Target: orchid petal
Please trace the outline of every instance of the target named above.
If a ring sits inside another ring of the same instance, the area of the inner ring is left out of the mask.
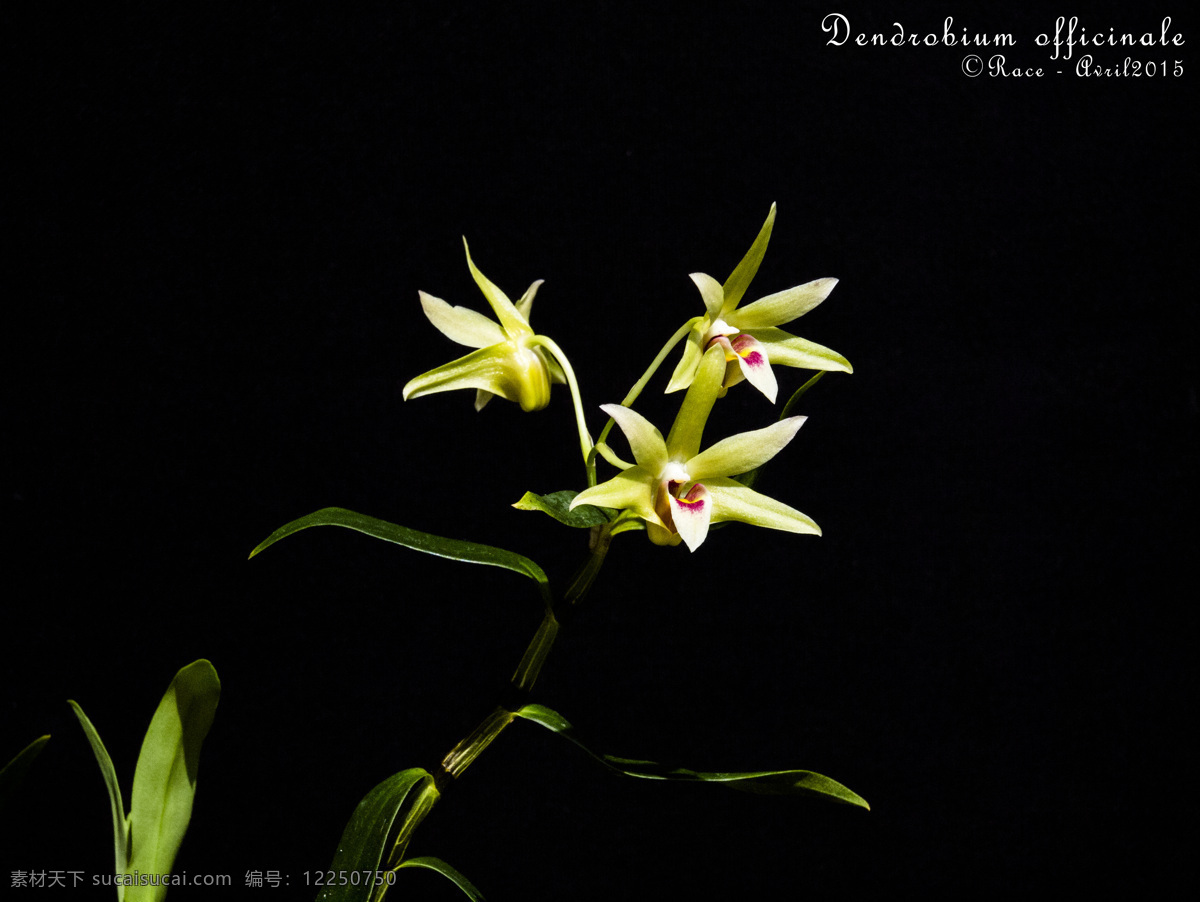
[[[729,343],[739,366],[741,375],[763,393],[771,403],[775,403],[778,390],[777,380],[772,370],[766,349],[752,336],[744,333],[734,337]],[[731,383],[727,376],[724,383],[727,388]]]
[[[544,280],[538,280],[531,284],[525,293],[515,305],[515,307],[528,323],[534,298],[540,285],[544,283]]]
[[[510,338],[518,338],[533,334],[526,319],[512,303],[504,292],[488,279],[473,263],[465,237],[463,241],[469,268],[476,283],[492,308],[504,330]]]
[[[750,329],[775,326],[790,322],[819,305],[829,294],[839,281],[835,278],[822,278],[764,297],[727,315],[729,323],[741,329]]]
[[[661,432],[640,414],[630,408],[617,405],[607,404],[600,406],[618,425],[627,438],[634,457],[639,465],[651,472],[659,472],[667,461],[667,450]]]
[[[713,502],[712,522],[739,521],[758,526],[796,533],[821,535],[820,527],[808,516],[774,499],[757,492],[732,479],[724,478],[712,478],[704,481]]]
[[[404,387],[403,396],[405,400],[435,393],[465,388],[481,389],[509,400],[517,402],[527,411],[540,409],[548,405],[550,394],[549,382],[543,367],[533,351],[515,347],[512,342],[503,342],[474,352],[414,378]],[[488,402],[477,394],[476,410]]]
[[[712,501],[704,485],[695,484],[683,498],[670,497],[672,519],[676,530],[691,552],[695,551],[707,536],[712,515]]]
[[[591,487],[578,494],[571,502],[570,509],[582,504],[589,504],[599,507],[630,510],[648,522],[664,526],[653,508],[652,486],[655,482],[654,476],[643,467],[633,466],[607,481],[596,486]]]
[[[508,398],[502,388],[508,369],[504,345],[500,344],[477,350],[463,357],[427,372],[409,381],[403,389],[403,398],[407,400],[425,395],[464,388],[482,389]]]
[[[679,460],[687,460],[695,455],[699,449],[704,427],[720,390],[725,369],[724,350],[718,346],[712,346],[704,355],[673,424],[666,443],[668,457]]]
[[[675,546],[681,543],[681,536],[676,532],[661,525],[657,522],[647,520],[645,524],[648,537],[653,544],[661,546]]]
[[[477,389],[474,407],[477,412],[481,411],[494,396],[493,393],[483,389]]]
[[[773,227],[777,207],[773,202],[766,220],[748,252],[725,282],[723,290],[724,298],[722,312],[726,314],[734,310],[743,297],[750,283],[757,272],[766,251]]]
[[[853,367],[846,358],[829,348],[777,328],[753,329],[748,333],[754,337],[765,347],[769,360],[775,364],[814,370],[830,371],[853,372]]]
[[[703,481],[711,487],[710,477],[726,477],[748,472],[770,460],[792,440],[806,417],[791,417],[764,428],[731,436],[718,442],[686,462],[687,472],[693,480]]]
[[[694,328],[688,335],[682,356],[665,391],[669,393],[684,389],[691,385],[700,362],[702,354],[701,344],[704,336],[702,331],[698,331]],[[700,323],[704,319],[698,317],[696,322]]]
[[[480,313],[462,306],[452,306],[443,300],[420,290],[419,295],[422,307],[427,317],[436,328],[453,341],[474,348],[482,348],[505,341],[507,337],[497,323]]]
[[[715,320],[720,316],[725,300],[724,292],[721,285],[712,277],[704,273],[691,273],[689,276],[699,289],[707,311],[709,321]]]

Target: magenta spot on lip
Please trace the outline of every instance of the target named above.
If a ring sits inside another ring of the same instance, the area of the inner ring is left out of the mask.
[[[697,482],[683,498],[677,498],[676,500],[680,506],[680,510],[685,511],[690,514],[700,514],[704,511],[707,502],[706,495],[706,491],[702,485]]]
[[[753,351],[743,356],[743,358],[749,366],[754,367],[762,365],[763,359],[762,354],[757,351]]]

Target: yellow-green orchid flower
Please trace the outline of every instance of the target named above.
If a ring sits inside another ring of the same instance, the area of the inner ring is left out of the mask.
[[[721,346],[727,363],[721,391],[745,379],[756,387],[774,404],[777,393],[777,380],[771,368],[773,364],[817,370],[852,372],[850,362],[830,349],[776,328],[797,318],[815,307],[827,297],[837,283],[833,278],[818,279],[760,299],[742,308],[738,307],[764,256],[774,223],[776,208],[773,203],[768,216],[750,250],[722,286],[706,273],[693,273],[690,277],[700,290],[707,313],[691,320],[683,355],[672,376],[666,392],[678,391],[691,385],[703,354],[710,347]]]
[[[424,312],[434,326],[453,341],[477,349],[470,354],[414,378],[403,389],[404,400],[428,394],[466,388],[476,388],[475,410],[481,410],[494,394],[516,402],[526,411],[540,410],[549,404],[551,382],[565,382],[563,370],[547,348],[548,340],[535,334],[529,324],[529,313],[541,280],[535,281],[516,304],[475,267],[464,237],[467,261],[471,274],[497,317],[498,323],[469,308],[454,306],[422,291],[419,295]]]
[[[612,417],[626,435],[636,462],[612,479],[579,493],[570,505],[587,504],[630,511],[645,522],[650,540],[661,545],[676,545],[682,540],[692,552],[705,540],[710,524],[731,520],[797,533],[821,534],[818,525],[803,513],[753,490],[730,477],[748,472],[770,460],[791,441],[806,418],[793,416],[765,428],[732,436],[700,452],[703,429],[722,384],[725,368],[723,348],[711,347],[704,355],[667,439],[639,413],[619,405],[602,405],[602,409]]]

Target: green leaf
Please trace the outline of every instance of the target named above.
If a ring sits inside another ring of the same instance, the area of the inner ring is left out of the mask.
[[[140,874],[169,874],[190,820],[195,792],[201,746],[212,725],[220,694],[220,682],[213,665],[201,658],[180,670],[165,693],[152,719],[141,748],[134,777],[129,817],[132,845],[130,869]],[[167,886],[139,886],[128,887],[127,899],[160,899],[166,896]]]
[[[406,860],[397,868],[414,867],[427,868],[438,872],[452,881],[474,902],[484,902],[484,896],[466,877],[439,858],[428,856],[423,856]]]
[[[615,517],[616,512],[611,509],[582,504],[574,510],[570,510],[570,504],[579,492],[564,490],[542,496],[527,491],[520,500],[512,506],[517,509],[541,511],[567,526],[581,528],[588,528],[605,524]]]
[[[809,795],[870,809],[868,803],[855,793],[830,778],[806,770],[786,770],[743,772],[698,772],[688,768],[639,759],[624,758],[593,752],[576,737],[573,726],[556,712],[544,706],[531,704],[515,712],[517,716],[530,720],[568,739],[606,767],[623,774],[644,779],[719,783],[734,789],[762,794]]]
[[[537,582],[544,601],[548,606],[551,602],[548,580],[542,568],[530,559],[514,552],[491,546],[460,540],[440,537],[340,508],[329,507],[292,521],[276,530],[250,553],[251,558],[282,539],[308,527],[329,525],[344,527],[424,553],[454,560],[500,567],[527,576]]]
[[[801,397],[825,375],[825,371],[818,371],[793,393],[782,409],[779,419],[781,421],[794,415],[795,410]],[[754,487],[761,475],[766,463],[748,472],[738,475],[733,478],[750,488]],[[725,526],[724,522],[714,526]]]
[[[418,786],[432,789],[432,779],[425,769],[413,768],[397,773],[378,784],[360,801],[343,832],[330,870],[337,874],[343,872],[375,873],[380,870],[395,821],[411,792]],[[375,888],[367,881],[368,885],[337,884],[325,886],[317,897],[318,902],[368,902]]]
[[[48,734],[36,739],[28,745],[0,770],[0,809],[2,809],[8,798],[13,795],[23,776],[50,738]]]
[[[127,874],[130,855],[130,835],[129,822],[125,815],[122,795],[112,761],[98,733],[79,705],[74,700],[68,700],[86,735],[101,770],[108,791],[113,821],[113,826],[115,857],[115,874]],[[118,899],[124,899],[124,887],[118,886]]]
[[[825,375],[825,371],[818,371],[793,393],[782,409],[779,419],[782,420],[794,415],[794,411],[803,395],[819,381]]]

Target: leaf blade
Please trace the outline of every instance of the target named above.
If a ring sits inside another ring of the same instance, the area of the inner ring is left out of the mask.
[[[466,895],[474,902],[485,902],[483,895],[465,876],[442,860],[432,856],[422,856],[406,860],[399,865],[397,870],[407,867],[419,867],[434,870],[453,882]]]
[[[719,783],[738,790],[760,794],[785,795],[809,795],[868,809],[869,805],[861,796],[834,780],[811,771],[794,769],[746,772],[703,772],[684,767],[640,759],[623,758],[595,752],[576,737],[574,727],[556,711],[540,705],[530,704],[515,712],[516,716],[532,721],[566,738],[604,766],[619,773],[643,779]]]
[[[36,739],[30,743],[8,762],[0,771],[0,809],[2,809],[8,799],[15,793],[16,789],[24,775],[50,738],[49,733]]]
[[[453,560],[499,567],[521,574],[535,581],[546,603],[550,603],[549,585],[547,577],[541,567],[529,558],[508,550],[473,542],[437,536],[337,507],[327,507],[292,521],[276,530],[250,552],[250,559],[277,542],[306,528],[329,525],[343,527],[420,552]]]
[[[129,824],[125,814],[122,795],[113,763],[97,731],[79,705],[73,700],[67,700],[85,733],[101,771],[109,797],[113,821],[115,864],[115,873],[122,874],[126,873],[129,862]],[[118,898],[123,898],[123,889],[118,887]]]
[[[571,510],[570,503],[579,493],[567,489],[544,495],[527,492],[512,506],[518,510],[537,511],[547,514],[559,522],[574,528],[590,528],[608,523],[617,513],[611,509],[582,504]]]
[[[342,833],[334,859],[329,869],[335,873],[356,871],[373,873],[379,871],[394,822],[414,788],[426,781],[432,782],[430,775],[423,768],[410,768],[393,775],[378,784],[360,801]],[[369,885],[332,884],[324,887],[317,897],[317,902],[368,902],[375,887]]]
[[[130,869],[141,874],[169,874],[189,823],[193,806],[201,746],[211,727],[220,695],[220,681],[212,664],[204,658],[182,668],[173,679],[154,714],[140,750],[133,785],[129,818],[131,837]],[[161,899],[166,895],[167,886],[130,886],[127,899]]]

